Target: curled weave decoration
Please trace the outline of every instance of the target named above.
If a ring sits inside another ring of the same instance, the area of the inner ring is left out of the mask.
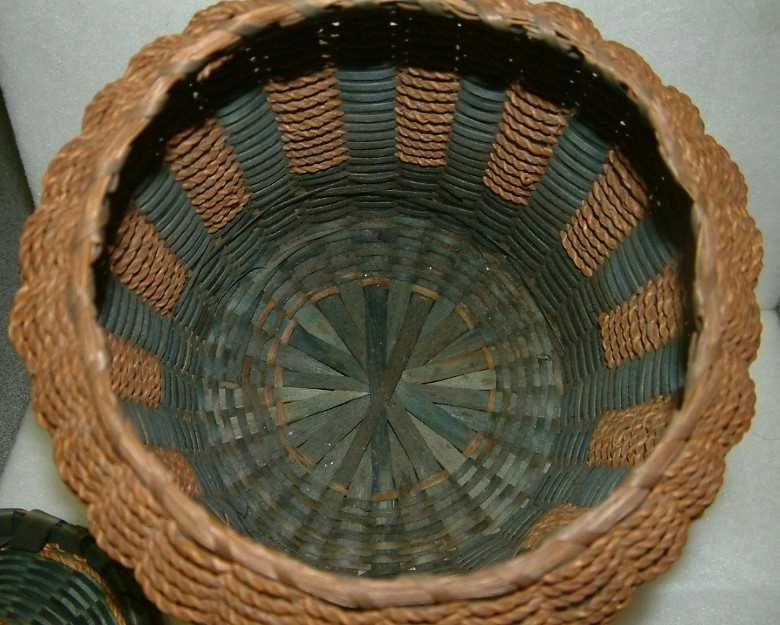
[[[635,587],[665,571],[679,555],[689,523],[712,501],[722,478],[725,453],[748,428],[755,398],[748,372],[761,333],[753,290],[761,265],[761,238],[746,210],[746,191],[740,171],[705,130],[688,97],[662,84],[636,53],[602,38],[582,14],[559,6],[485,1],[275,3],[247,0],[221,3],[198,14],[183,34],[161,38],[134,56],[124,77],[101,92],[86,110],[82,135],[64,148],[48,169],[42,206],[29,221],[22,240],[23,285],[14,308],[10,334],[33,375],[36,413],[53,434],[60,473],[90,508],[90,522],[101,546],[134,571],[155,604],[181,618],[204,623],[520,623],[607,622],[626,605]]]

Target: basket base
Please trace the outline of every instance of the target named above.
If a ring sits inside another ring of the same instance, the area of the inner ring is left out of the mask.
[[[189,458],[199,479],[204,504],[233,527],[327,569],[377,576],[413,571],[463,570],[511,557],[519,550],[523,534],[551,505],[535,505],[529,496],[542,478],[562,395],[560,367],[545,320],[505,257],[476,245],[462,232],[416,218],[400,216],[345,220],[305,230],[236,286],[214,325],[210,379],[220,382],[204,384],[206,417],[212,424],[208,449]]]

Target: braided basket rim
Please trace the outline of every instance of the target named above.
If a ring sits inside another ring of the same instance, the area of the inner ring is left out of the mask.
[[[605,39],[581,12],[553,3],[533,5],[521,0],[428,0],[418,3],[393,0],[320,0],[293,4],[278,0],[252,0],[225,4],[225,12],[198,13],[184,34],[150,44],[139,53],[151,59],[146,67],[131,64],[123,79],[109,86],[111,94],[140,93],[134,81],[147,86],[139,100],[111,104],[113,133],[100,132],[104,116],[87,114],[77,148],[90,154],[94,167],[81,204],[78,227],[67,247],[67,266],[45,267],[46,279],[66,282],[67,314],[78,335],[80,362],[75,364],[90,382],[89,401],[112,449],[105,450],[110,461],[92,466],[92,478],[104,480],[128,470],[157,504],[162,521],[150,531],[160,537],[173,530],[189,541],[200,556],[217,556],[215,571],[226,562],[339,606],[369,608],[421,605],[499,596],[526,588],[578,558],[588,547],[641,507],[658,503],[648,497],[686,447],[711,397],[717,395],[718,379],[713,373],[719,360],[729,358],[721,337],[740,277],[728,275],[729,259],[719,255],[722,241],[713,216],[726,209],[738,211],[741,225],[755,244],[749,252],[752,263],[760,265],[761,252],[758,232],[746,211],[746,190],[742,176],[726,151],[705,133],[697,108],[678,90],[664,85],[638,53]],[[321,11],[368,4],[414,9],[483,22],[494,28],[521,27],[530,37],[563,49],[577,49],[586,63],[623,88],[652,124],[662,159],[692,200],[691,212],[696,251],[693,297],[697,330],[691,341],[685,396],[680,409],[652,454],[603,502],[535,550],[507,562],[466,574],[421,575],[382,580],[348,577],[322,571],[246,537],[225,526],[179,490],[162,464],[143,446],[122,412],[109,380],[109,359],[95,313],[93,264],[102,252],[108,212],[107,198],[118,186],[119,174],[135,140],[165,106],[172,86],[200,72],[212,57],[273,25],[292,26]],[[12,314],[11,336],[33,376],[33,396],[44,393],[46,375],[36,376],[36,363],[23,345],[32,332],[56,333],[59,322],[53,314],[31,319],[22,304],[42,270],[23,249],[21,256],[23,283]],[[131,567],[141,565],[137,558],[117,552],[94,509],[101,496],[88,493],[78,469],[60,455],[55,459],[64,478],[89,505],[90,524],[100,546]],[[56,191],[67,184],[68,172],[54,161],[45,178],[43,202],[38,212],[49,213],[51,228],[74,218]],[[760,323],[751,283],[751,299],[744,325],[753,327]],[[71,413],[69,422],[46,424],[57,440],[78,417]],[[745,362],[740,361],[745,370],[757,352],[757,337],[751,334]],[[147,591],[164,582],[135,570]],[[110,502],[121,519],[129,514]],[[722,459],[729,448],[713,447]],[[717,184],[726,175],[732,184]]]

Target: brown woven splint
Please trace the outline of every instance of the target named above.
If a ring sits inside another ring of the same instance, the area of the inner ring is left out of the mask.
[[[157,40],[134,58],[124,77],[101,92],[87,110],[82,135],[62,149],[47,173],[42,205],[29,221],[22,242],[23,286],[16,299],[10,333],[33,376],[35,409],[54,437],[57,463],[65,480],[90,507],[91,526],[102,548],[134,570],[152,600],[177,617],[203,623],[607,623],[626,605],[635,587],[665,571],[679,555],[689,523],[712,501],[721,481],[726,453],[748,428],[755,397],[748,371],[761,331],[753,290],[761,265],[761,238],[746,210],[746,188],[738,169],[704,129],[694,105],[675,89],[664,86],[635,52],[601,38],[583,14],[557,5],[489,2],[247,2],[226,2],[198,14],[184,33]]]

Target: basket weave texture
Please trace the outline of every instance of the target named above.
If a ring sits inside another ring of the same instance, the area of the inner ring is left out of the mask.
[[[153,625],[160,623],[159,614],[146,599],[129,571],[110,559],[98,546],[85,528],[71,525],[42,512],[7,509],[0,511],[0,622],[10,625],[25,625],[32,623],[43,625]]]
[[[558,5],[477,1],[284,3],[249,1],[222,3],[197,15],[183,34],[158,39],[133,58],[123,79],[107,86],[86,109],[82,134],[62,149],[46,173],[42,205],[28,221],[21,245],[22,287],[14,304],[10,334],[33,377],[34,410],[55,439],[55,460],[64,479],[89,507],[90,525],[101,548],[134,571],[150,599],[177,618],[206,623],[607,623],[627,604],[635,587],[663,573],[679,556],[689,525],[712,501],[722,481],[725,454],[748,429],[756,398],[747,370],[757,351],[761,328],[753,289],[761,267],[761,237],[746,210],[746,188],[738,167],[709,135],[688,98],[662,83],[634,52],[602,38],[582,14]]]

